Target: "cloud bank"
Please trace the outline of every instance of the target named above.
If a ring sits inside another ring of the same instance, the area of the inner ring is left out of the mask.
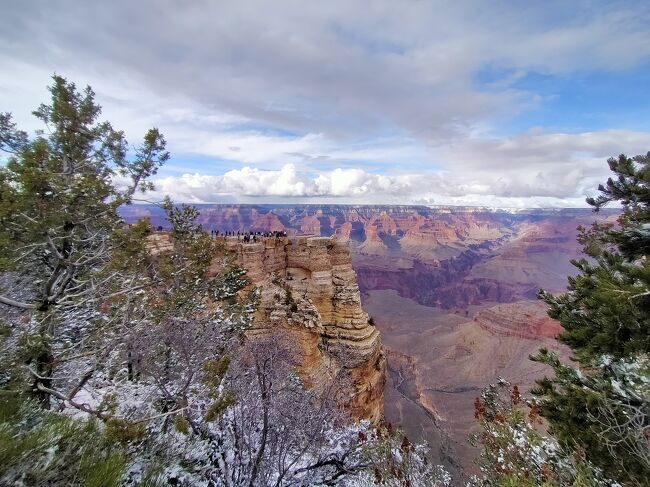
[[[607,176],[606,158],[620,153],[637,154],[650,150],[650,126],[643,116],[632,117],[650,104],[637,96],[650,79],[650,5],[642,1],[578,1],[517,5],[510,2],[445,2],[337,0],[322,2],[240,0],[236,2],[150,0],[101,2],[24,0],[3,8],[3,27],[0,31],[0,111],[12,111],[23,127],[38,128],[27,114],[48,95],[44,88],[52,71],[93,86],[108,118],[134,141],[151,125],[158,126],[166,136],[174,159],[160,173],[157,196],[165,192],[182,201],[311,201],[560,206],[583,205],[585,195]]]

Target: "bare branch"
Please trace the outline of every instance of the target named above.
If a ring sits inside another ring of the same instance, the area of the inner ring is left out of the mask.
[[[30,303],[26,303],[20,302],[4,296],[0,295],[0,303],[1,303],[14,307],[22,309],[35,309],[38,307],[34,304]]]
[[[37,384],[38,391],[39,390],[55,397],[63,401],[76,409],[80,410],[98,418],[104,421],[112,418],[112,416],[103,413],[92,408],[86,403],[81,403],[77,402],[60,392],[45,386],[39,381]]]

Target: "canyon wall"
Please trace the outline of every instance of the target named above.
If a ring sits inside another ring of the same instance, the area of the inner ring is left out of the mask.
[[[537,209],[510,211],[455,207],[308,205],[198,205],[199,221],[205,230],[217,230],[221,232],[255,232],[284,231],[291,237],[307,233],[327,237],[333,236],[348,244],[362,295],[372,290],[395,289],[403,297],[412,299],[421,304],[453,310],[486,303],[505,303],[534,298],[540,286],[552,292],[563,291],[567,276],[574,272],[569,260],[580,256],[580,246],[576,240],[578,225],[589,225],[596,217],[612,220],[617,212],[606,210],[596,215],[589,209]],[[128,222],[147,216],[154,226],[168,226],[159,208],[146,205],[133,205],[120,210]]]
[[[381,346],[379,332],[370,322],[368,314],[362,310],[359,289],[347,245],[331,238],[299,236],[293,239],[259,237],[257,242],[245,243],[236,237],[219,238],[247,271],[247,276],[252,286],[261,288],[261,298],[253,328],[248,333],[252,338],[280,331],[279,336],[289,341],[296,354],[298,370],[306,385],[318,393],[337,394],[343,406],[356,418],[376,422],[383,417],[383,405],[386,361]]]

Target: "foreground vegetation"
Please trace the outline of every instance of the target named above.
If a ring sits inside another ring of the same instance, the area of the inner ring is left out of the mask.
[[[557,297],[541,290],[539,297],[549,304],[549,315],[561,322],[565,330],[558,339],[572,348],[575,364],[564,364],[551,352],[542,349],[532,360],[550,365],[555,375],[540,380],[527,404],[517,391],[504,382],[489,388],[476,403],[476,416],[484,430],[475,440],[484,447],[481,458],[482,476],[474,480],[478,485],[513,486],[587,486],[616,485],[635,486],[650,485],[650,153],[630,158],[623,155],[608,160],[613,176],[599,188],[600,196],[586,200],[597,210],[610,203],[621,203],[623,211],[616,225],[598,224],[579,230],[586,257],[573,262],[580,272],[569,279],[568,292]]]

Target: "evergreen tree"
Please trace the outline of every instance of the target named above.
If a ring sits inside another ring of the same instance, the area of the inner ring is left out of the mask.
[[[0,302],[14,308],[31,312],[30,326],[24,328],[24,359],[32,376],[31,389],[44,405],[48,406],[55,363],[88,331],[83,328],[93,323],[98,300],[105,297],[104,286],[113,276],[102,273],[110,259],[112,233],[121,223],[117,210],[120,205],[131,203],[134,193],[152,188],[148,180],[170,156],[165,150],[165,140],[157,129],[149,129],[141,146],[133,148],[134,157],[127,157],[129,147],[122,132],[113,129],[110,123],[97,121],[101,111],[94,99],[94,93],[89,86],[80,93],[74,84],[55,74],[51,85],[51,104],[43,104],[33,113],[46,127],[33,139],[16,128],[9,113],[0,114],[0,150],[9,153],[8,163],[0,171],[0,271],[5,271],[0,297]],[[124,189],[118,189],[114,183],[117,176],[129,181]]]
[[[96,487],[117,487],[121,484],[127,457],[125,449],[119,445],[111,444],[103,435],[98,421],[93,418],[80,420],[43,410],[28,401],[4,396],[0,396],[0,484],[6,486],[45,486]]]
[[[554,377],[541,380],[534,392],[541,400],[541,413],[550,423],[552,433],[564,447],[582,449],[588,461],[602,469],[606,476],[627,485],[648,485],[650,475],[650,308],[650,153],[630,158],[623,155],[607,160],[615,176],[599,187],[600,196],[586,200],[597,211],[609,203],[620,203],[623,211],[616,224],[595,224],[589,229],[580,229],[580,240],[588,257],[572,262],[581,272],[569,279],[568,292],[558,296],[540,290],[540,296],[549,306],[549,315],[561,322],[565,330],[558,339],[571,347],[578,363],[577,369],[561,364],[556,355],[543,350],[533,359],[551,365],[555,372]]]

